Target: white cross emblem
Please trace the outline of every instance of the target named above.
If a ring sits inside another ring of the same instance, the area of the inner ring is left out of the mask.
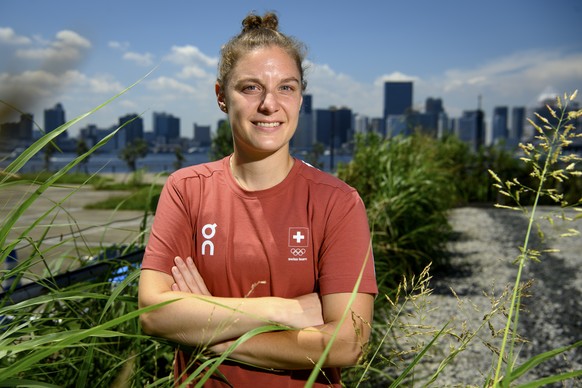
[[[301,242],[305,237],[306,236],[302,235],[300,231],[296,231],[298,232],[293,236],[291,237],[298,243],[296,244],[300,244]]]
[[[289,227],[288,241],[289,247],[308,247],[310,238],[309,228],[305,227]]]

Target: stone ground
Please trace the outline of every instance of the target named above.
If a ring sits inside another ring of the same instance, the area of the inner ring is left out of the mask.
[[[452,210],[450,219],[456,238],[450,242],[449,248],[452,253],[452,270],[432,273],[431,287],[434,291],[426,300],[429,306],[421,317],[411,318],[428,327],[440,328],[450,320],[454,333],[474,332],[482,325],[478,336],[444,370],[432,386],[445,387],[483,386],[486,376],[490,375],[493,361],[496,357],[490,349],[500,345],[500,336],[491,334],[504,328],[503,316],[499,315],[490,320],[492,326],[488,325],[483,317],[492,310],[492,300],[498,299],[507,285],[514,283],[518,267],[512,263],[519,253],[518,247],[523,246],[527,228],[527,218],[518,212],[487,207],[466,207]],[[529,247],[538,249],[559,248],[559,252],[542,253],[539,263],[532,262],[527,265],[522,275],[522,281],[534,280],[528,290],[529,296],[523,300],[524,309],[520,314],[518,332],[527,342],[518,345],[519,363],[534,355],[582,340],[582,273],[578,270],[582,264],[582,235],[560,238],[570,227],[582,233],[582,218],[568,223],[551,214],[560,209],[542,207],[536,212],[539,217],[550,217],[554,222],[553,226],[547,221],[539,222],[545,235],[543,242],[533,232]],[[577,348],[542,364],[524,376],[520,381],[525,382],[550,375],[582,369],[582,348]],[[451,336],[445,336],[440,342],[426,357],[416,375],[420,377],[416,386],[423,386],[422,377],[431,374],[448,353],[448,346],[459,347],[459,342]],[[582,387],[582,378],[552,385],[558,387]],[[569,217],[582,217],[582,212],[567,211]]]

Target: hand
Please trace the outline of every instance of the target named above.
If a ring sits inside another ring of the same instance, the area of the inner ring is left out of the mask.
[[[211,294],[208,290],[202,277],[196,267],[191,257],[188,257],[185,261],[180,257],[176,257],[174,260],[175,266],[172,267],[172,274],[175,283],[171,287],[173,291],[178,291],[187,292],[200,295],[205,295],[210,296]]]

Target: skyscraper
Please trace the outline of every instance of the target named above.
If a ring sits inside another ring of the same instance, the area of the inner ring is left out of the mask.
[[[307,94],[303,96],[303,102],[301,107],[297,129],[291,141],[291,146],[295,148],[308,149],[315,143],[314,120],[312,106],[312,95]]]
[[[54,108],[44,110],[44,129],[46,133],[48,133],[54,130],[65,123],[65,112],[61,104],[57,103]],[[66,132],[61,135],[64,137],[68,137]]]
[[[129,114],[119,118],[119,125],[124,127],[120,130],[125,136],[122,135],[117,137],[118,141],[117,148],[122,148],[139,138],[143,138],[144,134],[143,125],[143,119],[136,114]]]
[[[458,118],[457,134],[460,140],[467,142],[472,148],[475,151],[484,145],[484,127],[484,115],[482,110],[479,109],[475,111],[464,111],[462,117]]]
[[[389,116],[396,115],[402,115],[412,108],[413,102],[413,83],[410,81],[400,81],[396,82],[384,82],[384,107],[383,116],[385,120]]]
[[[512,144],[516,145],[520,142],[522,138],[524,133],[525,119],[525,107],[513,107],[512,111],[511,120],[511,125],[510,129],[509,138]]]
[[[501,141],[506,141],[508,137],[508,107],[504,106],[494,107],[492,122],[492,139],[491,137],[492,144],[497,144]]]
[[[207,126],[197,125],[199,124],[194,123],[194,140],[199,146],[203,147],[207,147],[211,145],[211,129],[209,125]]]
[[[174,142],[177,142],[180,137],[180,119],[164,112],[161,113],[157,112],[153,112],[154,131],[154,135],[157,143],[166,144]]]

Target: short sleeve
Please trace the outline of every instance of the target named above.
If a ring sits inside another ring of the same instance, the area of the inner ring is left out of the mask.
[[[375,274],[373,253],[367,216],[363,202],[356,191],[353,190],[347,193],[343,192],[334,199],[325,228],[325,232],[319,262],[319,286],[321,295],[344,292],[352,292],[361,273],[362,275],[358,292],[374,294],[378,293]]]
[[[142,269],[153,269],[171,274],[171,269],[173,265],[173,261],[176,256],[185,257],[192,256],[193,252],[196,218],[194,213],[198,210],[193,208],[192,203],[196,203],[199,195],[199,182],[198,178],[182,179],[177,179],[174,175],[170,175],[161,192],[142,264]]]

